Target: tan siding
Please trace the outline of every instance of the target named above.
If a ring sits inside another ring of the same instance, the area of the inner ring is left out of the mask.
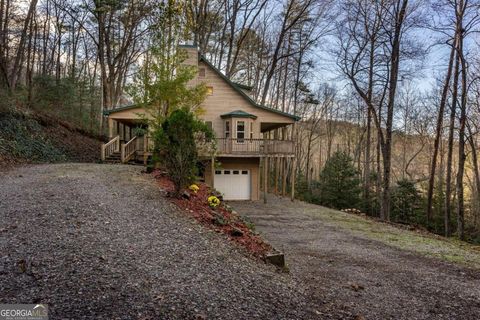
[[[295,121],[288,117],[272,112],[255,107],[227,83],[212,69],[208,65],[201,61],[198,66],[206,69],[206,73],[205,78],[201,80],[208,86],[213,86],[213,95],[207,96],[202,106],[205,112],[201,117],[206,121],[212,121],[213,128],[218,137],[224,137],[224,120],[219,116],[236,110],[241,110],[257,116],[257,119],[248,119],[248,121],[254,121],[254,138],[260,138],[260,123],[264,122],[273,123],[280,123],[289,124]]]
[[[206,71],[206,76],[202,81],[208,86],[213,86],[213,94],[208,96],[202,104],[204,111],[201,117],[203,120],[212,122],[212,127],[218,137],[224,137],[224,120],[219,116],[236,110],[241,110],[257,116],[257,119],[237,119],[246,121],[247,129],[249,129],[249,123],[253,121],[254,138],[261,138],[260,129],[261,122],[272,123],[280,123],[289,124],[295,122],[291,118],[252,106],[250,102],[245,99],[242,95],[232,88],[212,69],[207,66],[204,62],[200,62],[200,67],[204,67]],[[142,119],[141,114],[146,114],[142,108],[136,108],[113,113],[109,117],[112,119]],[[236,127],[235,124],[236,117],[231,123],[231,135],[234,137]],[[189,50],[194,52],[195,49],[189,49]]]

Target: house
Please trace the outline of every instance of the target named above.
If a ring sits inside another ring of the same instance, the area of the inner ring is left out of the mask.
[[[214,130],[217,140],[217,151],[213,159],[210,153],[198,153],[205,164],[203,175],[205,182],[224,194],[224,200],[258,200],[260,196],[260,177],[263,176],[264,191],[268,189],[268,181],[266,173],[261,174],[261,166],[266,171],[269,163],[275,163],[275,167],[285,177],[287,161],[294,161],[294,143],[281,129],[294,124],[299,118],[293,115],[266,107],[258,104],[250,96],[250,87],[235,83],[226,77],[203,56],[198,53],[198,48],[186,45],[181,47],[188,52],[188,58],[184,63],[198,67],[198,73],[194,83],[205,83],[208,90],[207,96],[202,105],[203,113],[200,117]],[[139,107],[134,105],[112,109],[104,113],[108,120],[110,141],[102,146],[102,159],[121,159],[124,163],[135,157],[141,157],[145,159],[150,155],[148,135],[140,136],[136,133],[135,127],[141,124],[146,111]],[[278,138],[283,135],[283,139]]]

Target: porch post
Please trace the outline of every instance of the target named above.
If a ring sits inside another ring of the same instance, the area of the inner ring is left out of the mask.
[[[214,182],[215,176],[214,178],[215,172],[215,166],[214,157],[212,154],[211,161],[211,187],[214,188]]]
[[[264,202],[266,205],[267,201],[268,183],[268,156],[265,156],[264,159],[263,163],[264,175],[263,173],[264,179]]]
[[[147,134],[149,133],[145,133],[143,137],[143,157],[144,165],[147,166],[148,162],[148,151],[149,151],[148,147],[148,143]]]
[[[292,160],[292,164],[291,179],[291,201],[294,201],[295,191],[295,178],[296,164],[296,160],[295,156]]]
[[[277,196],[279,192],[278,187],[278,182],[280,167],[279,168],[279,163],[280,157],[279,159],[278,154],[275,158],[275,178],[274,187],[275,193]]]
[[[109,139],[110,141],[113,137],[113,132],[114,120],[109,117],[108,118],[108,125]]]
[[[284,157],[282,159],[282,196],[286,196],[287,192],[286,193],[287,177],[288,172],[287,167],[287,159],[288,158]]]

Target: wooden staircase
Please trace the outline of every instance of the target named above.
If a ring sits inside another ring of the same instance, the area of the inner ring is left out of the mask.
[[[108,142],[102,145],[101,150],[101,158],[103,162],[108,163],[115,163],[134,164],[136,163],[135,158],[137,151],[137,136],[134,137],[129,141],[125,143],[120,143],[120,137],[116,136]]]
[[[104,158],[103,162],[108,163],[121,163],[121,153],[119,152],[114,152],[105,157],[105,160]]]

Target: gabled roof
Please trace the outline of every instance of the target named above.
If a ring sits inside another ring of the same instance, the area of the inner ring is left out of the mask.
[[[255,102],[250,96],[240,89],[240,87],[227,77],[219,70],[208,61],[203,55],[199,54],[199,60],[204,62],[228,84],[251,104],[255,107],[271,112],[276,113],[293,119],[298,122],[301,118],[298,116],[294,115],[261,105]]]
[[[138,108],[141,106],[137,104],[130,104],[132,105],[128,105],[114,108],[115,109],[105,110],[103,111],[103,115],[107,116],[111,114],[112,113],[120,112],[121,111],[133,109]]]
[[[254,115],[246,112],[242,110],[236,110],[225,114],[223,114],[219,117],[224,118],[236,117],[239,118],[250,118],[255,119],[258,117]]]
[[[261,105],[254,101],[249,95],[245,93],[242,89],[247,90],[251,90],[251,87],[246,86],[241,84],[235,83],[227,77],[202,55],[199,52],[199,61],[203,61],[205,63],[217,74],[229,85],[251,104],[253,106],[257,108],[261,109],[278,114],[288,117],[296,121],[300,121],[301,117],[288,113],[268,107]],[[124,106],[109,110],[106,110],[102,113],[107,116],[113,113],[126,110],[133,109],[139,107],[139,105],[132,105]],[[197,48],[197,45],[182,45],[179,47],[190,48]]]
[[[238,88],[245,90],[250,91],[254,88],[251,86],[250,86],[236,82],[233,82],[235,86],[240,87]]]

